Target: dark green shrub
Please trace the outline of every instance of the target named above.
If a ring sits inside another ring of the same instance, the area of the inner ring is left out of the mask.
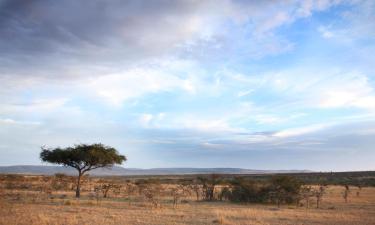
[[[269,199],[273,202],[278,204],[278,206],[281,204],[285,203],[289,204],[297,201],[302,184],[299,180],[293,177],[287,176],[276,176],[271,179],[269,186]]]
[[[264,200],[264,196],[261,193],[261,191],[262,187],[258,184],[253,181],[249,180],[237,179],[233,182],[232,186],[232,190],[228,197],[229,200],[235,202],[261,202]]]
[[[270,181],[265,183],[261,182],[257,182],[253,180],[247,180],[242,178],[238,178],[234,179],[231,183],[230,188],[223,188],[222,191],[221,196],[233,202],[263,203],[268,202],[280,204],[289,204],[297,201],[299,197],[299,193],[301,188],[301,182],[293,177],[283,176],[275,176],[277,177],[272,177]]]

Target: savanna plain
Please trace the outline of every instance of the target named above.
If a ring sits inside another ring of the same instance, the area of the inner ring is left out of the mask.
[[[280,175],[245,176],[237,177],[233,175],[174,176],[148,177],[84,177],[82,184],[80,198],[75,198],[75,178],[62,174],[47,176],[25,175],[0,175],[0,223],[5,225],[22,224],[28,225],[35,224],[45,225],[50,224],[68,225],[79,224],[142,224],[146,225],[157,224],[163,225],[174,224],[296,224],[325,224],[356,225],[375,224],[375,187],[367,181],[374,181],[374,172],[344,175],[314,174],[310,176]],[[291,189],[297,179],[300,183],[297,191]],[[334,176],[335,180],[329,180],[326,176]]]

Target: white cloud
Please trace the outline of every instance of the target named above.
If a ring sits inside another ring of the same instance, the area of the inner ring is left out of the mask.
[[[375,107],[375,93],[373,89],[368,80],[367,76],[357,73],[344,73],[340,76],[336,76],[329,80],[327,80],[328,84],[322,84],[319,93],[319,98],[318,103],[320,107],[326,107],[330,108],[339,107],[355,107],[373,110]]]
[[[190,129],[196,129],[206,131],[231,131],[236,130],[228,124],[228,122],[223,119],[212,119],[208,120],[192,118],[190,119],[185,118],[184,121],[181,121],[183,127]]]
[[[264,114],[266,115],[255,115],[255,119],[258,123],[263,124],[275,124],[285,121],[285,118],[282,118],[278,116],[272,115],[268,115]]]
[[[294,128],[288,129],[281,131],[278,132],[272,135],[275,137],[284,138],[288,137],[299,136],[306,134],[315,132],[321,130],[330,126],[329,124],[314,124],[316,125],[312,125],[304,127]]]
[[[223,144],[212,143],[208,142],[204,142],[203,144],[202,142],[202,146],[208,148],[217,149],[225,147]]]
[[[239,97],[243,97],[248,95],[252,93],[254,90],[245,90],[247,91],[242,91],[238,92],[237,96]]]
[[[10,103],[0,104],[0,114],[9,114],[16,113],[14,114],[24,113],[22,114],[29,113],[33,113],[46,114],[60,109],[67,103],[69,99],[65,98],[41,98],[39,99],[34,99],[30,101],[23,103]]]
[[[162,124],[164,117],[165,119],[165,113],[152,114],[148,113],[143,113],[145,114],[141,114],[139,117],[140,124],[145,128],[154,128],[161,127],[161,122]]]
[[[295,15],[303,17],[312,16],[310,15],[314,12],[312,11],[322,11],[334,5],[336,5],[344,1],[342,0],[305,0],[303,1],[299,1],[300,6],[298,8]]]
[[[266,32],[271,31],[276,28],[291,22],[291,20],[290,16],[287,12],[279,11],[280,12],[276,12],[273,16],[272,14],[272,19],[264,20],[258,27],[256,32],[258,35]]]
[[[350,107],[361,108],[370,110],[374,109],[375,104],[373,100],[375,99],[375,91],[370,83],[367,75],[353,71],[345,71],[334,69],[319,70],[313,69],[310,70],[305,68],[306,69],[297,69],[268,74],[261,76],[247,82],[257,85],[258,88],[276,91],[280,98],[286,101],[290,100],[292,102],[297,100],[301,102],[304,106],[313,107],[329,108]]]
[[[319,32],[321,33],[322,37],[329,39],[334,37],[336,35],[332,32],[334,31],[328,30],[330,29],[324,26],[319,26],[318,31]]]
[[[16,120],[8,118],[0,118],[0,124],[9,125],[29,125],[33,126],[37,125],[41,125],[41,122],[35,121],[26,121]]]
[[[239,131],[240,129],[232,127],[228,122],[227,119],[229,118],[223,118],[219,119],[215,118],[199,118],[198,116],[180,115],[171,122],[170,126],[174,128],[190,129],[195,130],[214,132],[226,132]]]
[[[124,101],[134,98],[142,97],[147,94],[180,90],[191,92],[194,90],[194,86],[190,81],[168,73],[161,70],[138,68],[134,69],[128,70],[122,73],[110,74],[92,79],[86,86],[86,91],[93,91],[98,96],[115,106],[121,106]]]
[[[153,117],[153,115],[151,114],[142,114],[140,117],[140,123],[144,125],[142,126],[148,126]]]

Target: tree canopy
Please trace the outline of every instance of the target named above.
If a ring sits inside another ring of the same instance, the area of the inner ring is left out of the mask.
[[[83,144],[75,145],[74,147],[60,148],[51,149],[42,147],[42,152],[40,153],[40,157],[42,161],[48,162],[61,165],[68,166],[75,168],[84,172],[94,169],[102,167],[110,167],[116,164],[120,164],[126,160],[125,156],[119,154],[116,149],[99,143],[100,144],[90,144],[92,145]]]
[[[76,197],[80,197],[80,180],[82,175],[88,171],[99,168],[107,167],[111,167],[115,164],[122,164],[126,159],[125,155],[120,155],[116,149],[112,147],[106,146],[100,143],[95,144],[78,144],[73,147],[61,148],[48,148],[42,147],[42,150],[40,154],[41,161],[72,167],[78,170],[77,188],[76,193]]]

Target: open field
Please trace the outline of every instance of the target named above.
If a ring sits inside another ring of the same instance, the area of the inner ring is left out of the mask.
[[[177,207],[173,205],[173,196],[166,190],[171,190],[179,184],[160,184],[161,190],[154,198],[157,203],[141,194],[134,186],[128,186],[126,190],[109,190],[107,198],[100,195],[94,196],[93,189],[104,179],[94,178],[88,179],[84,185],[81,199],[75,200],[73,191],[61,190],[56,191],[49,188],[57,186],[55,182],[47,177],[33,176],[21,179],[20,176],[3,179],[1,184],[0,223],[5,225],[20,224],[113,224],[226,224],[330,224],[375,224],[375,187],[364,187],[360,189],[351,185],[351,191],[346,204],[341,194],[346,189],[342,186],[332,185],[328,186],[319,209],[317,209],[313,197],[309,208],[301,205],[291,204],[285,204],[278,207],[273,204],[248,204],[232,203],[228,201],[197,201],[193,193],[186,194],[179,196]]]

